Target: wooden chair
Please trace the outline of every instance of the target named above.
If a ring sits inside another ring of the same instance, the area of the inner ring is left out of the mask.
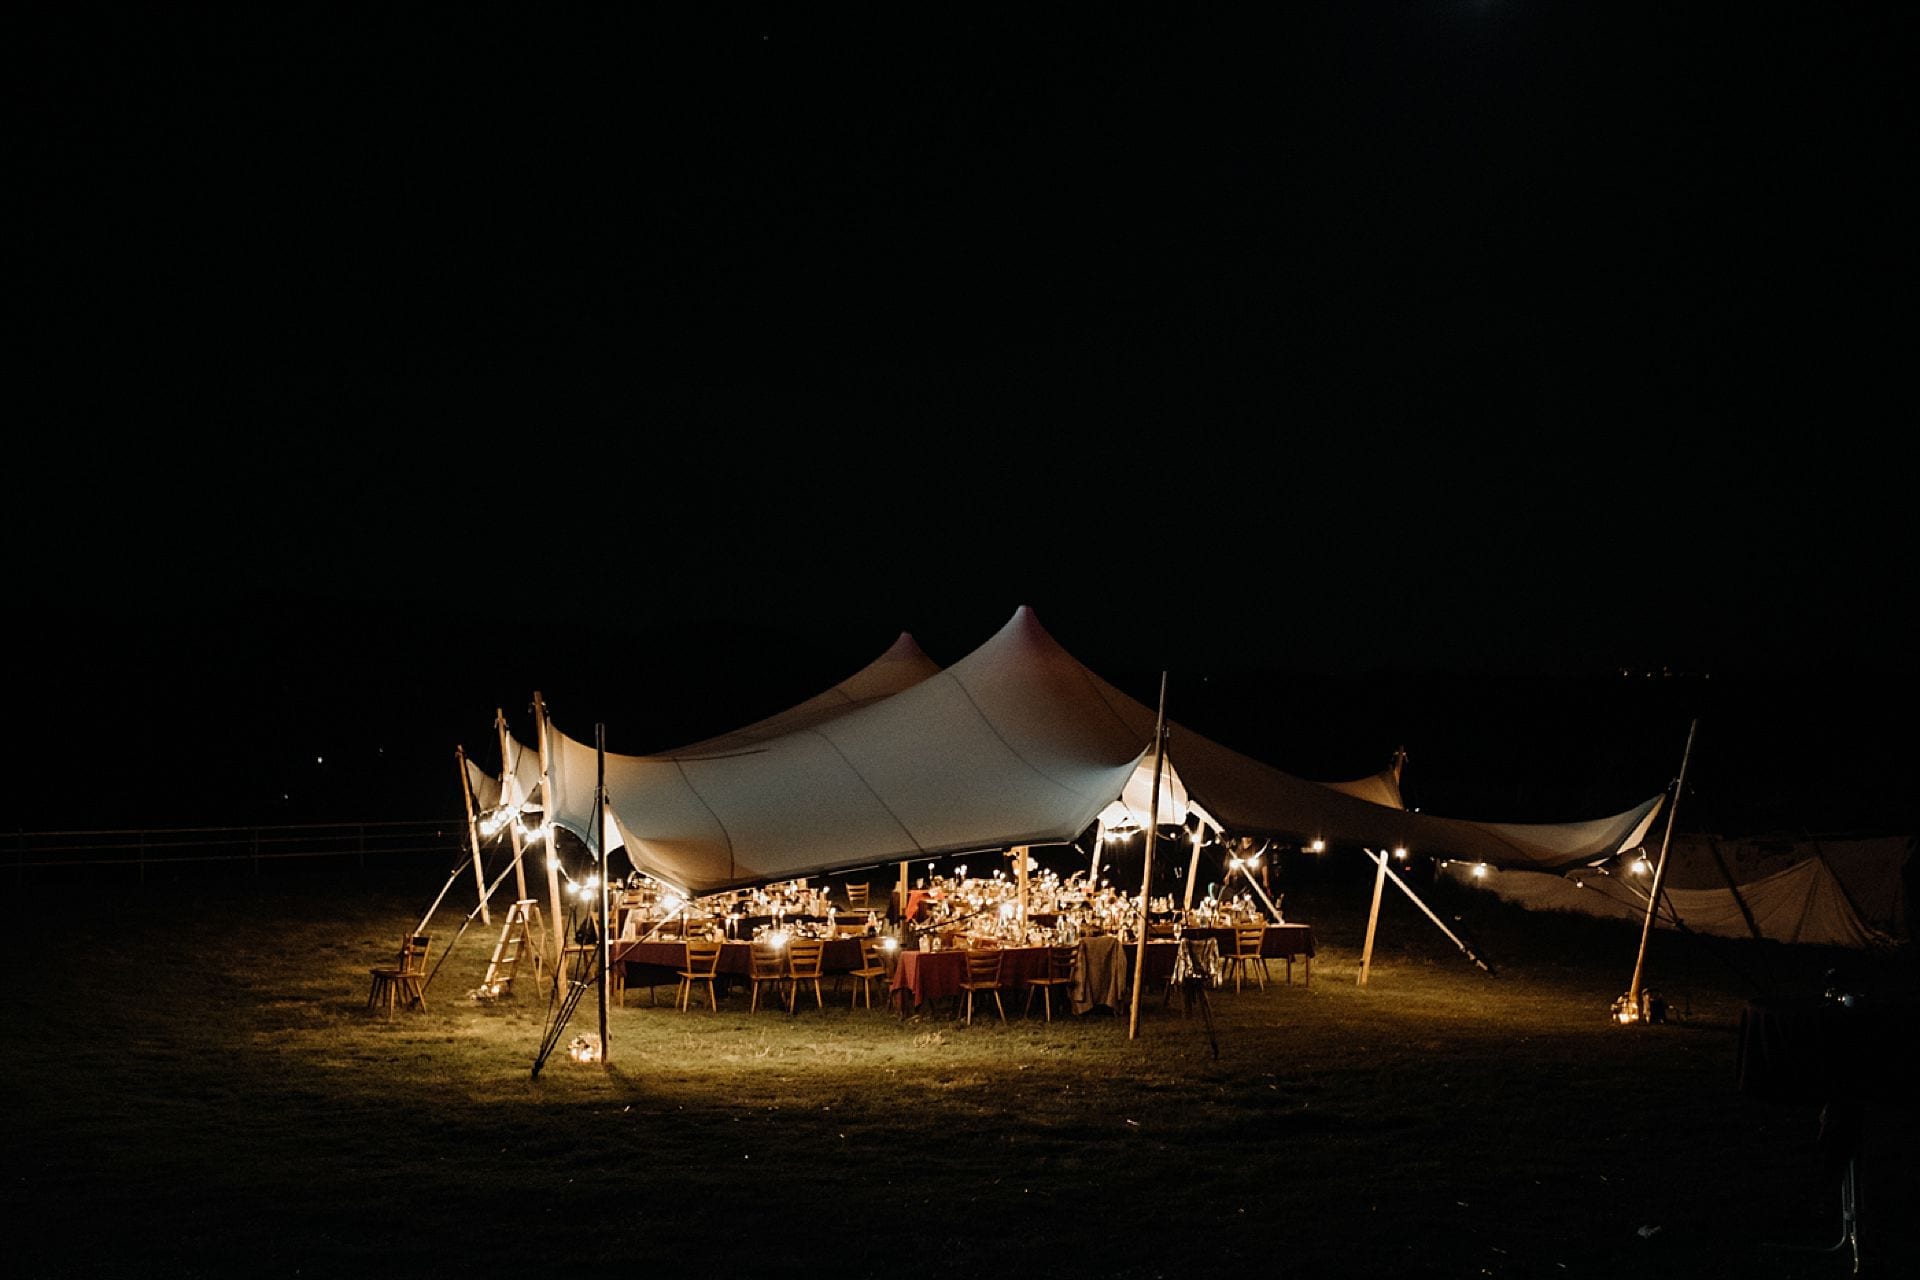
[[[640,889],[629,888],[623,890],[617,902],[613,936],[617,939],[638,936],[628,929],[628,921],[633,918],[635,912],[644,908],[646,901],[644,893]]]
[[[425,1009],[424,988],[426,977],[426,959],[431,945],[431,934],[410,934],[403,937],[395,965],[370,968],[371,983],[368,1001],[368,1009],[380,1011],[389,1021],[397,1007]]]
[[[1263,950],[1266,927],[1264,923],[1234,926],[1234,947],[1222,957],[1224,970],[1233,975],[1236,992],[1240,991],[1243,977],[1253,976],[1262,990],[1270,974]]]
[[[778,943],[763,938],[754,940],[750,950],[749,973],[751,986],[750,1013],[756,1011],[760,992],[763,987],[772,986],[775,1000],[781,1002],[780,989],[788,980],[786,950]]]
[[[860,966],[848,972],[849,978],[859,981],[860,986],[853,990],[849,1008],[858,1006],[864,994],[866,1008],[871,1008],[871,987],[875,981],[886,982],[890,975],[884,960],[880,939],[871,937],[863,937],[860,941]]]
[[[797,1011],[797,996],[802,983],[809,983],[814,991],[818,1008],[825,1008],[820,985],[822,975],[825,941],[820,939],[793,938],[787,945],[787,958],[788,1000],[790,1013]]]
[[[1036,991],[1042,994],[1046,1021],[1051,1022],[1051,990],[1060,989],[1070,998],[1072,986],[1075,980],[1079,951],[1078,945],[1055,945],[1049,948],[1048,968],[1045,976],[1028,979],[1028,996],[1023,1012],[1023,1017],[1030,1015],[1031,1004]]]
[[[1004,987],[1003,972],[1004,953],[997,948],[968,950],[966,976],[960,985],[965,994],[965,1025],[970,1026],[975,994],[979,992],[992,992],[1002,1023],[1007,1023],[1001,993]]]
[[[869,907],[870,886],[866,883],[848,883],[846,887],[849,909],[864,910]]]
[[[718,964],[722,949],[722,942],[708,939],[695,939],[685,942],[686,962],[678,974],[680,980],[677,1003],[682,1012],[687,1010],[692,990],[696,984],[704,983],[708,986],[711,1009],[717,1011]]]

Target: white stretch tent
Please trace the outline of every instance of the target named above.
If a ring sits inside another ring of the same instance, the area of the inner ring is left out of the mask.
[[[905,631],[881,655],[849,677],[793,707],[730,732],[660,753],[668,755],[722,754],[829,720],[905,689],[940,670]],[[537,749],[509,739],[508,786],[503,789],[501,779],[487,775],[469,758],[467,762],[468,778],[477,806],[491,810],[504,803],[516,811],[529,806],[537,811],[540,768]]]
[[[1377,804],[1396,809],[1406,809],[1400,788],[1398,772],[1394,767],[1373,775],[1348,781],[1325,782],[1321,784],[1334,790]]]
[[[1070,841],[1087,831],[1149,757],[1156,714],[1079,664],[1023,606],[1001,630],[967,657],[892,692],[768,738],[721,737],[680,753],[604,758],[608,801],[632,864],[669,884],[693,893],[939,855]],[[1492,824],[1414,814],[1286,774],[1176,725],[1170,726],[1168,757],[1191,800],[1226,832],[1382,848],[1398,846],[1500,865],[1555,870],[1603,859],[1641,839],[1659,808],[1660,796],[1611,817],[1567,824]],[[592,846],[597,761],[595,749],[547,726],[553,819]]]
[[[902,632],[889,648],[860,671],[796,706],[738,729],[663,753],[682,756],[722,754],[820,724],[897,694],[939,672],[939,666],[923,652],[910,633]]]
[[[1732,839],[1717,836],[1676,834],[1669,843],[1662,907],[1656,915],[1656,926],[1731,938],[1759,937],[1776,942],[1858,948],[1910,939],[1906,875],[1913,848],[1912,838]],[[1562,911],[1600,918],[1644,921],[1651,872],[1635,869],[1632,855],[1599,867],[1562,875],[1450,865],[1441,873],[1529,909]]]

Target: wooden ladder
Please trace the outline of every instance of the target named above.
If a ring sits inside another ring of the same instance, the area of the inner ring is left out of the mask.
[[[539,945],[540,913],[537,900],[521,899],[512,904],[503,924],[503,928],[479,991],[491,996],[510,995],[514,977],[521,959],[530,953],[535,965],[536,977],[540,976],[543,960]]]

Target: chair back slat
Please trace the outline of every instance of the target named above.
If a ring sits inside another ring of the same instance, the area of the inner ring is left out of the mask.
[[[977,949],[967,952],[967,964],[968,980],[973,983],[999,981],[1005,954],[998,949],[982,950]]]
[[[688,940],[685,944],[687,971],[698,974],[715,973],[722,951],[722,943],[711,939]]]
[[[1049,977],[1056,980],[1070,982],[1073,978],[1079,952],[1078,947],[1073,945],[1057,945],[1051,948],[1049,958]]]
[[[397,967],[404,974],[417,976],[425,973],[427,956],[431,945],[431,934],[411,934],[403,938]]]
[[[801,978],[818,978],[821,974],[825,943],[818,939],[794,939],[788,943],[788,972],[790,976]]]
[[[750,968],[752,979],[763,980],[784,977],[786,972],[786,956],[784,948],[764,941],[756,941],[752,945],[750,951]]]

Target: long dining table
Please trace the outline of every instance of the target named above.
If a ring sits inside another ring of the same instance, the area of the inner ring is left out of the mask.
[[[903,1018],[916,1009],[960,996],[967,971],[969,950],[956,949],[925,951],[908,949],[899,953],[890,986],[891,997],[897,1002]],[[1016,994],[1023,996],[1029,979],[1047,976],[1050,948],[1046,946],[995,948],[1002,960],[1003,999]]]
[[[951,949],[936,951],[903,950],[899,952],[889,991],[903,1019],[913,1011],[961,996],[970,950]],[[1075,1013],[1085,1013],[1097,1006],[1118,1008],[1131,988],[1134,964],[1134,947],[1111,936],[1093,936],[1080,940],[1076,982],[1069,993]],[[1024,1003],[1029,979],[1046,976],[1050,947],[1042,946],[996,948],[1002,957],[1003,1000],[1017,998]],[[1171,978],[1177,947],[1171,939],[1149,941],[1143,976],[1149,990]]]
[[[677,986],[679,972],[686,965],[686,944],[682,941],[630,941],[611,943],[611,962],[624,966],[625,986]],[[844,936],[827,941],[822,956],[822,972],[827,975],[848,973],[861,966],[861,939],[857,936]],[[752,943],[748,941],[723,942],[716,970],[723,978],[745,980],[750,977]]]

